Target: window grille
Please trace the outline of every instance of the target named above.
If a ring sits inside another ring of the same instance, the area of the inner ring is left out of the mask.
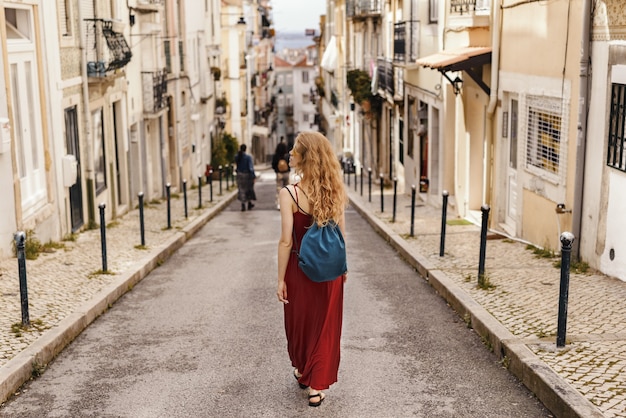
[[[567,115],[567,111],[561,105],[559,99],[539,98],[527,98],[526,167],[531,170],[537,170],[541,174],[546,174],[556,180],[561,179],[565,170],[566,159],[565,155],[566,151],[567,123],[563,115]]]
[[[625,150],[626,144],[625,140],[626,120],[626,84],[612,83],[612,87],[608,133],[607,165],[622,171],[626,171],[626,154]]]

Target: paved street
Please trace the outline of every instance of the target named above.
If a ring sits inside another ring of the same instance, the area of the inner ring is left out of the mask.
[[[416,207],[414,237],[410,237],[410,200],[408,196],[398,196],[396,219],[392,222],[392,190],[384,190],[384,212],[380,212],[380,197],[377,185],[372,190],[372,201],[368,203],[367,188],[362,196],[352,183],[349,189],[353,207],[410,263],[427,277],[428,281],[470,327],[483,336],[485,345],[550,408],[556,416],[589,416],[626,417],[626,335],[622,314],[626,309],[626,285],[621,281],[593,273],[572,273],[570,283],[566,347],[558,350],[555,345],[560,271],[552,265],[559,259],[538,258],[522,243],[506,238],[487,240],[486,274],[492,287],[486,290],[476,287],[480,231],[477,225],[448,225],[444,257],[439,256],[441,215],[439,210],[423,205]],[[150,205],[146,211],[146,249],[136,248],[139,243],[138,215],[136,209],[107,228],[109,270],[115,274],[101,274],[99,230],[81,233],[76,242],[64,242],[66,248],[27,263],[31,329],[18,334],[15,324],[20,323],[19,284],[16,259],[0,261],[0,299],[3,309],[0,319],[0,386],[3,399],[15,390],[32,372],[45,364],[99,314],[186,241],[211,217],[228,205],[235,193],[232,189],[208,204],[208,190],[203,189],[204,209],[196,209],[198,198],[196,190],[190,191],[189,219],[183,217],[182,196],[173,200],[173,229],[166,230],[165,203]]]
[[[159,268],[155,269],[86,330],[51,363],[43,375],[23,389],[22,394],[0,412],[3,417],[38,418],[55,416],[166,417],[278,417],[301,416],[364,417],[552,417],[531,393],[497,361],[480,340],[429,286],[352,208],[347,212],[350,276],[346,289],[342,357],[339,382],[326,391],[328,398],[318,410],[310,407],[292,375],[284,337],[282,306],[275,298],[276,250],[280,217],[273,204],[272,179],[265,175],[256,187],[259,200],[254,210],[241,213],[236,201],[211,221]]]

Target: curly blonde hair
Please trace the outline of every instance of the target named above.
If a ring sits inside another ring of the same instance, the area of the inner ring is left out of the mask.
[[[318,225],[322,226],[333,220],[339,220],[347,203],[347,195],[342,180],[340,163],[335,155],[329,140],[323,135],[317,132],[301,132],[295,140],[294,151],[301,155],[302,159],[296,170],[310,187],[308,195],[311,213]]]

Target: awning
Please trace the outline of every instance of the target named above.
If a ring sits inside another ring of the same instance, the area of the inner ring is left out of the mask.
[[[322,58],[320,66],[325,70],[329,72],[333,72],[337,67],[338,54],[337,49],[336,40],[335,36],[331,36],[328,45],[327,45]]]
[[[415,64],[440,71],[453,85],[457,84],[446,74],[450,72],[465,71],[489,96],[490,88],[484,83],[479,75],[475,72],[475,68],[491,63],[492,47],[464,47],[459,49],[446,50],[418,59]]]

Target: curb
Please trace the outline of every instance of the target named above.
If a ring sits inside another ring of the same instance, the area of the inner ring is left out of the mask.
[[[442,271],[437,269],[424,257],[411,248],[409,244],[384,222],[375,216],[358,201],[350,197],[350,203],[363,218],[368,221],[375,231],[388,242],[439,294],[478,335],[485,340],[499,360],[508,359],[507,369],[515,376],[553,413],[558,417],[600,418],[605,416],[601,411],[535,355],[526,345],[512,334],[479,304],[458,286]]]
[[[228,194],[214,206],[188,224],[158,248],[132,266],[125,272],[121,273],[119,278],[102,290],[95,296],[44,334],[28,347],[6,363],[0,370],[0,403],[4,402],[10,397],[26,382],[32,377],[36,370],[50,362],[99,316],[105,312],[120,298],[174,253],[208,222],[212,219],[231,203],[237,197],[237,189]]]

